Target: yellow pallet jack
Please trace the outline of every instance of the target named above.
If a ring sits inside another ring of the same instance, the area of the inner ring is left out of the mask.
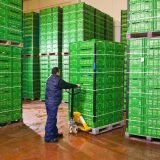
[[[74,96],[77,94],[81,93],[81,91],[76,93],[75,94],[74,89],[72,89],[71,94],[71,105],[69,106],[71,106],[70,110],[71,108],[70,114],[71,120],[70,118],[69,125],[69,133],[72,134],[77,134],[78,132],[78,130],[84,131],[86,132],[91,130],[92,129],[88,126],[80,112],[73,112],[74,104]]]

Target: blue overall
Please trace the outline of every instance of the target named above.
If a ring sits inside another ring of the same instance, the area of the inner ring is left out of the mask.
[[[58,131],[57,126],[57,117],[58,107],[60,104],[62,100],[62,89],[58,88],[58,84],[60,79],[61,78],[57,75],[54,74],[50,76],[47,81],[46,86],[45,100],[47,115],[48,116],[47,119],[45,130],[45,140],[48,141],[52,139],[57,138]]]

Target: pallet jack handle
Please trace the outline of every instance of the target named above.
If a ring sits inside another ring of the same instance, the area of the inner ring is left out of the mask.
[[[81,89],[80,91],[75,93],[75,91],[73,87],[71,90],[71,93],[68,94],[71,94],[71,110],[70,115],[72,120],[73,118],[73,113],[74,101],[74,97],[76,94],[80,94],[81,93]],[[79,89],[80,89],[80,88],[79,87]]]
[[[71,116],[70,114],[71,118],[72,120],[73,118],[73,112],[74,100],[74,88],[72,88],[71,91]]]

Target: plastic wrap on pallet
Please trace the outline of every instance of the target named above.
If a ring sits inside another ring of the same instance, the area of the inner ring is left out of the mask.
[[[136,135],[149,136],[155,138],[160,138],[159,122],[160,110],[159,106],[160,106],[159,100],[160,96],[160,85],[159,81],[160,77],[160,73],[159,69],[160,65],[160,56],[159,51],[160,47],[160,38],[139,38],[137,39],[132,39],[128,40],[128,44],[129,48],[128,57],[129,64],[128,69],[128,88],[127,92],[128,96],[128,104],[127,127],[127,132],[132,135]]]
[[[70,48],[70,83],[77,83],[81,85],[81,90],[80,94],[75,95],[74,107],[74,111],[78,111],[81,112],[84,118],[87,123],[91,128],[95,128],[118,122],[123,120],[123,77],[124,71],[123,73],[124,66],[123,68],[124,62],[124,45],[119,43],[106,41],[94,40],[90,40],[88,41],[71,43]]]
[[[0,107],[0,124],[18,120],[22,118],[21,105],[21,49],[20,47],[10,46],[0,45]]]

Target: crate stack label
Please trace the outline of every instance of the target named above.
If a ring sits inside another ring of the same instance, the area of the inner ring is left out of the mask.
[[[20,0],[12,0],[8,1],[0,1],[0,55],[0,124],[4,124],[22,119],[22,113],[21,92],[21,55],[22,37],[22,1]]]
[[[70,83],[77,83],[81,85],[81,92],[75,95],[74,102],[74,111],[80,112],[83,116],[90,128],[95,128],[118,122],[123,120],[123,76],[124,46],[117,42],[94,40],[90,40],[81,42],[70,43]]]
[[[128,63],[127,68],[127,112],[127,123],[126,134],[135,135],[154,138],[160,138],[160,119],[159,121],[160,113],[160,107],[159,103],[160,93],[160,85],[159,81],[160,77],[160,70],[159,72],[160,64],[160,57],[159,53],[160,47],[160,37],[145,37],[145,38],[138,36],[141,38],[132,38],[128,39],[128,48],[127,59]],[[142,1],[136,0],[129,0],[129,17],[128,21],[129,25],[128,33],[133,34],[141,35],[142,32],[150,33],[152,31],[159,33],[158,29],[159,19],[158,15],[160,11],[159,10],[159,1],[157,0]]]
[[[121,43],[123,43],[126,47],[127,50],[127,41],[126,35],[128,27],[127,17],[128,13],[128,11],[126,10],[121,10]],[[127,80],[126,82],[127,78],[127,74],[126,76],[127,68],[127,58],[126,53],[127,51],[125,53],[124,68],[124,110],[126,110],[126,90]]]
[[[62,9],[59,7],[54,7],[50,8],[42,9],[40,12],[40,89],[41,93],[40,94],[40,99],[44,100],[45,98],[45,90],[47,78],[51,75],[51,71],[53,67],[59,67],[61,70],[62,66],[62,58],[61,54],[62,50]]]
[[[22,97],[28,99],[33,99],[40,98],[40,80],[39,57],[39,14],[34,12],[29,12],[31,13],[24,13],[24,24],[23,22],[24,33],[23,38],[24,36],[24,46],[22,52]]]

